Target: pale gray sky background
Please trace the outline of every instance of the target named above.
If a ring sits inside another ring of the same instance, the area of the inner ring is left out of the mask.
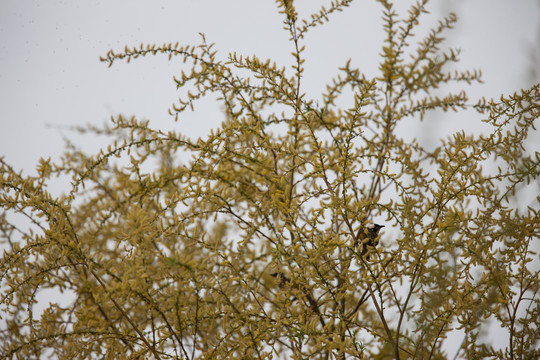
[[[64,147],[62,136],[74,137],[85,149],[96,150],[101,143],[45,124],[62,125],[101,124],[111,116],[121,113],[151,120],[154,127],[174,127],[190,134],[201,134],[222,120],[218,105],[207,102],[195,114],[188,114],[177,124],[166,112],[178,96],[172,78],[184,65],[179,61],[168,62],[163,56],[144,58],[128,64],[119,61],[110,69],[98,59],[110,49],[118,50],[142,43],[179,42],[183,44],[199,44],[199,32],[205,33],[209,42],[215,42],[222,59],[230,52],[272,58],[281,64],[291,64],[290,47],[273,0],[230,0],[120,1],[0,0],[0,155],[16,168],[32,172],[40,156],[57,158]],[[453,1],[433,0],[429,7],[431,14],[425,17],[430,25],[450,11],[456,12],[459,18],[458,26],[449,34],[449,45],[462,48],[460,68],[482,68],[485,84],[470,93],[497,97],[540,81],[531,76],[531,68],[536,67],[536,74],[540,73],[540,64],[534,64],[532,52],[539,63],[540,23],[540,5],[538,0],[459,0]],[[374,75],[377,69],[383,34],[380,28],[381,6],[374,0],[357,0],[346,12],[338,14],[328,25],[315,29],[306,39],[307,71],[303,83],[309,96],[318,98],[324,87],[348,59],[369,75]],[[298,0],[301,18],[318,9],[323,0]],[[412,2],[400,0],[398,10]]]

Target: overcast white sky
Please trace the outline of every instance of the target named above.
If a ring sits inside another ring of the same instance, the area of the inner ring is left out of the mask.
[[[208,104],[176,125],[166,111],[177,97],[172,77],[183,67],[180,61],[169,62],[163,57],[149,57],[130,63],[118,62],[110,69],[98,59],[110,49],[121,50],[127,44],[178,42],[182,44],[196,44],[200,41],[199,32],[205,33],[209,42],[215,42],[223,59],[229,52],[273,58],[280,64],[289,64],[291,47],[287,42],[287,34],[282,30],[281,19],[273,0],[261,0],[73,1],[0,0],[0,155],[16,168],[32,172],[40,156],[57,158],[64,146],[62,136],[73,136],[72,132],[49,127],[45,124],[65,125],[100,124],[118,113],[149,119],[155,127],[175,127],[189,134],[201,133],[221,120],[217,105]],[[486,81],[479,93],[494,97],[540,81],[530,76],[532,66],[540,73],[540,66],[534,63],[531,53],[536,51],[538,63],[540,36],[540,5],[538,0],[460,0],[453,1],[433,0],[429,8],[433,13],[426,18],[430,24],[450,11],[456,12],[460,20],[455,30],[449,34],[449,45],[461,47],[463,61],[459,68],[482,68]],[[306,53],[309,59],[304,84],[309,96],[317,97],[337,71],[349,58],[367,74],[374,75],[378,64],[382,35],[380,28],[380,7],[375,0],[357,0],[346,12],[338,14],[331,23],[308,34]],[[315,0],[298,1],[301,19],[327,1]],[[76,136],[77,141],[89,149],[95,149],[98,143]],[[400,8],[412,1],[399,0]]]

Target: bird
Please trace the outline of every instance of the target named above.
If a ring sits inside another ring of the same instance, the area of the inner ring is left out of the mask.
[[[275,272],[271,274],[269,274],[273,277],[278,281],[278,284],[281,289],[289,288],[290,286],[291,280],[284,274],[280,272]]]
[[[359,229],[355,239],[355,248],[362,244],[361,256],[363,257],[367,252],[370,248],[374,248],[378,243],[378,238],[380,230],[386,225],[374,224],[369,224]],[[369,254],[365,258],[369,260]]]
[[[276,272],[269,275],[273,277],[278,281],[278,285],[280,289],[287,291],[292,296],[291,301],[299,300],[296,295],[300,295],[301,299],[303,296],[308,302],[310,307],[315,313],[320,315],[320,311],[317,303],[311,294],[311,292],[304,286],[300,285],[296,285],[292,283],[291,279],[281,272]]]

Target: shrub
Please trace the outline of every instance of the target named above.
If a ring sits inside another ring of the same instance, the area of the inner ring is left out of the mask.
[[[198,46],[150,45],[108,53],[102,60],[110,65],[119,60],[160,54],[192,64],[174,80],[184,95],[170,112],[177,116],[210,94],[217,95],[226,115],[220,128],[199,139],[190,139],[177,132],[152,129],[147,122],[119,117],[101,131],[117,139],[94,157],[69,148],[59,163],[41,159],[36,177],[25,177],[1,160],[2,239],[5,250],[0,263],[2,283],[0,353],[3,358],[145,358],[166,359],[291,358],[297,359],[394,358],[535,358],[540,317],[538,256],[539,218],[538,195],[539,153],[529,151],[540,104],[539,85],[497,100],[470,102],[465,92],[436,96],[434,91],[449,82],[468,83],[479,81],[479,72],[450,72],[447,67],[458,60],[458,50],[441,50],[444,32],[457,21],[453,14],[445,18],[420,42],[413,35],[428,2],[420,1],[401,19],[390,1],[382,1],[385,38],[378,75],[370,79],[347,62],[318,101],[307,98],[302,85],[305,34],[351,2],[339,0],[302,21],[291,0],[279,0],[278,5],[293,46],[294,66],[282,67],[270,60],[232,54],[222,61],[205,39]],[[416,140],[407,140],[396,127],[411,119],[429,120],[433,110],[468,110],[489,127],[483,135],[464,128],[429,150]],[[72,300],[66,307],[53,301],[39,317],[33,311],[37,295],[43,288],[71,294]],[[54,176],[72,176],[72,188],[63,196],[51,196],[46,187]],[[507,336],[493,345],[482,334],[500,326]],[[375,221],[386,225],[379,235],[369,233],[369,223]],[[353,93],[354,101],[348,108],[340,108],[338,99]],[[22,214],[32,223],[26,228],[16,225],[15,214]],[[457,338],[454,353],[448,353],[448,342]]]

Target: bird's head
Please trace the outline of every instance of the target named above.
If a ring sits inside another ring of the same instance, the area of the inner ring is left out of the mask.
[[[369,224],[365,226],[371,231],[373,231],[373,233],[378,234],[381,228],[385,227],[385,225],[375,224]]]

